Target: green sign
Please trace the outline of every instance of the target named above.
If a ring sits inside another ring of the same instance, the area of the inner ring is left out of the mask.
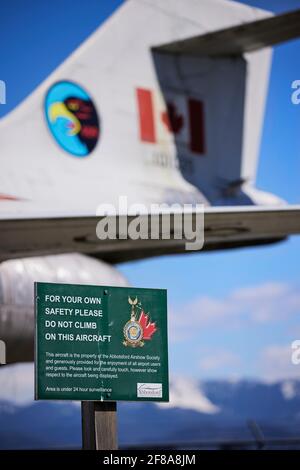
[[[167,328],[167,290],[155,289],[132,288],[45,283],[35,283],[35,299],[36,325],[35,332],[35,389],[36,399],[65,400],[95,400],[165,401],[169,400]]]

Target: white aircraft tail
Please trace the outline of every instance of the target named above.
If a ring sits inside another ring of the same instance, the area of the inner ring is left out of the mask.
[[[271,55],[268,46],[280,40],[290,39],[298,34],[299,11],[291,15],[287,26],[286,17],[270,17],[269,13],[232,2],[217,0],[165,0],[129,0],[20,105],[0,122],[1,162],[0,185],[0,217],[35,217],[40,214],[77,215],[94,215],[100,203],[116,204],[120,195],[128,196],[128,203],[189,203],[201,202],[208,205],[275,204],[280,201],[277,197],[258,192],[254,186]],[[274,20],[278,33],[273,33]],[[244,34],[238,34],[241,27]]]

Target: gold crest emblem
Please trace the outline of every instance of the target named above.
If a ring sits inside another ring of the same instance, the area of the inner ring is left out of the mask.
[[[131,316],[130,320],[126,323],[123,329],[124,338],[123,345],[126,346],[137,347],[141,347],[145,345],[144,340],[150,340],[157,329],[156,324],[149,321],[149,315],[145,314],[139,302],[137,296],[134,300],[128,297],[128,301],[131,306]],[[139,318],[137,320],[137,314],[136,310],[138,307],[141,311]]]

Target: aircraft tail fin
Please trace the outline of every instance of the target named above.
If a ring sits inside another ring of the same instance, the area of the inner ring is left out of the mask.
[[[271,53],[268,47],[300,36],[300,9],[275,16],[266,12],[262,18],[207,32],[153,47],[152,51],[157,74],[161,89],[170,112],[169,119],[181,113],[183,97],[201,104],[205,129],[201,132],[206,135],[201,150],[195,158],[195,153],[187,151],[182,142],[181,133],[174,134],[180,168],[185,178],[203,192],[212,205],[281,204],[281,200],[255,188],[255,184],[261,134],[271,61]],[[198,130],[199,139],[202,133]]]
[[[1,216],[23,213],[30,217],[43,213],[70,215],[94,215],[102,202],[118,207],[119,195],[127,195],[129,203],[203,203],[213,205],[280,204],[278,198],[262,194],[254,187],[271,54],[267,47],[245,57],[240,53],[298,35],[299,11],[273,18],[266,12],[228,1],[212,0],[175,0],[171,2],[130,0],[126,2],[73,53],[19,106],[0,121],[1,159],[0,188]]]
[[[232,56],[255,51],[262,48],[272,46],[296,38],[300,36],[300,8],[293,11],[265,18],[209,33],[162,45],[154,49],[160,52],[183,54],[190,54],[210,56]]]

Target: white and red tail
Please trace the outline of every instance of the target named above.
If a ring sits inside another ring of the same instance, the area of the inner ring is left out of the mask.
[[[37,214],[94,215],[99,203],[117,203],[118,195],[127,195],[130,201],[147,204],[155,202],[203,202],[208,205],[275,204],[278,198],[257,191],[254,186],[270,64],[270,49],[266,48],[249,53],[253,49],[286,39],[290,35],[271,37],[272,24],[264,23],[265,38],[260,37],[259,23],[274,20],[268,13],[232,2],[217,0],[179,0],[165,1],[129,0],[18,107],[0,122],[1,161],[0,184],[0,212],[3,217],[19,214],[34,218]],[[243,41],[238,42],[236,30],[244,27]]]

